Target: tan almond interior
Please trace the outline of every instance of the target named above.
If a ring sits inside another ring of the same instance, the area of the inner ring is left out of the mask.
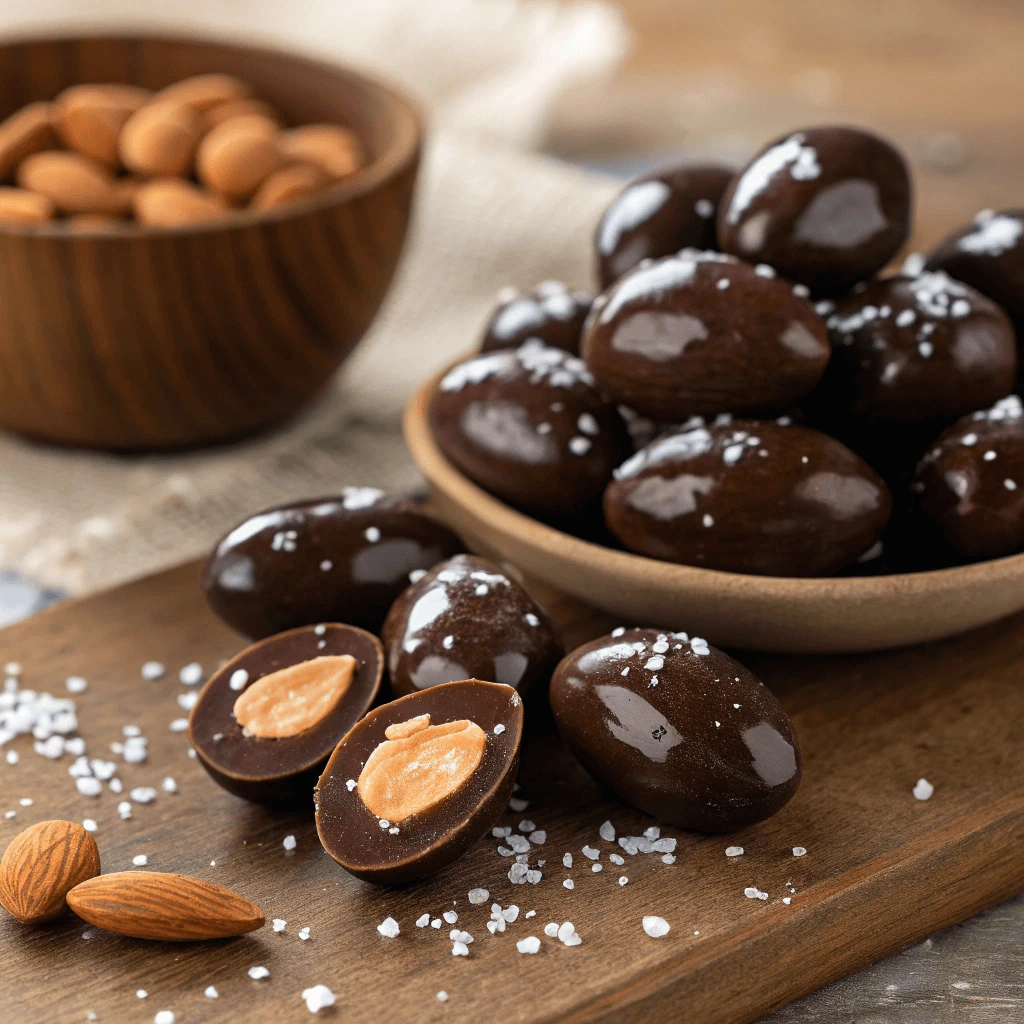
[[[376,817],[396,823],[434,807],[465,785],[482,761],[486,746],[486,733],[475,723],[466,719],[431,726],[429,715],[421,715],[401,723],[390,725],[384,733],[388,738],[374,749],[359,776],[357,790],[365,805]]]
[[[356,666],[355,658],[349,655],[319,657],[290,666],[269,674],[252,683],[235,701],[233,711],[235,718],[247,733],[260,738],[281,739],[304,733],[322,722],[337,706],[351,685]]]

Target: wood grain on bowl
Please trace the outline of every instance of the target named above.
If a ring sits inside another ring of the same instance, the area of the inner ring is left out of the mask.
[[[143,228],[129,223],[92,230],[58,224],[0,226],[0,426],[36,438],[68,444],[124,449],[182,447],[243,435],[292,415],[323,387],[369,326],[386,292],[404,243],[418,161],[421,129],[417,111],[400,95],[354,71],[287,54],[227,44],[162,38],[111,37],[7,42],[0,46],[0,118],[34,100],[48,100],[72,84],[117,82],[157,89],[194,74],[222,70],[245,79],[292,123],[337,122],[354,130],[369,158],[366,166],[348,179],[293,205],[180,228]]]
[[[430,486],[433,510],[481,554],[514,564],[526,574],[589,602],[627,625],[657,626],[694,632],[721,646],[766,651],[794,652],[849,652],[883,650],[956,635],[1024,609],[1024,554],[942,570],[876,577],[797,579],[722,572],[664,562],[593,544],[555,529],[514,510],[472,483],[443,456],[432,435],[426,413],[441,374],[425,384],[406,407],[404,426],[407,445]]]

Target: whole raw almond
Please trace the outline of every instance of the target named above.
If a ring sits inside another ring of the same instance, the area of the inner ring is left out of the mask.
[[[309,163],[319,167],[333,179],[345,178],[359,170],[363,162],[361,147],[357,138],[352,132],[337,125],[327,124],[312,124],[284,131],[279,138],[279,148],[283,156],[290,161]]]
[[[156,940],[187,941],[220,938],[242,934],[262,927],[265,920],[260,908],[229,889],[179,874],[132,871],[98,876],[83,882],[68,893],[67,902],[73,912],[90,924],[127,936]]]
[[[54,125],[58,136],[65,146],[115,169],[120,163],[118,140],[122,127],[131,115],[151,99],[152,93],[148,90],[134,86],[114,84],[84,84],[70,87],[59,94],[54,103]]]
[[[60,916],[67,910],[66,895],[75,887],[100,873],[100,861],[98,849],[91,835],[79,824],[61,820],[48,820],[31,826],[15,837],[0,860],[0,904],[19,921],[27,924],[44,922]]]
[[[38,223],[50,220],[56,214],[56,207],[52,200],[46,196],[20,188],[0,187],[0,223]]]
[[[119,137],[119,154],[124,165],[130,169],[150,176],[184,176],[190,171],[197,145],[205,130],[202,117],[195,109],[181,102],[159,98],[135,111],[125,122]]]
[[[142,224],[157,227],[176,227],[199,223],[220,218],[231,212],[230,208],[220,196],[209,192],[181,179],[167,178],[146,183],[139,187],[134,196],[133,207],[136,218]]]
[[[76,153],[52,150],[34,154],[25,159],[18,167],[17,182],[22,187],[49,197],[62,213],[93,213],[118,214],[128,211],[135,183],[118,181],[104,165]]]
[[[276,171],[265,180],[258,190],[251,203],[254,209],[262,210],[279,206],[312,196],[328,185],[331,180],[323,170],[311,164],[295,164]]]
[[[203,183],[231,199],[240,200],[249,198],[270,174],[280,166],[282,159],[277,148],[278,127],[274,121],[263,116],[251,115],[231,119],[214,128],[205,136],[197,151],[196,166],[198,176]]]
[[[158,99],[166,99],[181,103],[201,112],[228,101],[249,97],[251,91],[248,85],[235,76],[221,73],[211,73],[189,77],[164,88],[158,95]]]
[[[13,113],[0,124],[0,178],[6,177],[22,159],[32,154],[54,146],[51,104],[46,102],[33,102]]]
[[[266,117],[280,124],[282,119],[276,109],[269,103],[261,99],[250,97],[227,100],[209,108],[204,113],[204,119],[208,128],[214,127],[226,121],[239,116],[257,115]]]

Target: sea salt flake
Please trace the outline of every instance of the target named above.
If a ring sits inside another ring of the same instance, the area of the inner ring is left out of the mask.
[[[600,837],[607,842],[613,842],[616,837],[616,831],[610,820],[607,820],[600,826],[599,831]]]
[[[165,667],[162,663],[155,661],[148,661],[142,665],[141,672],[142,678],[147,681],[154,681],[162,677],[165,673]]]
[[[642,926],[645,933],[652,938],[657,938],[662,937],[670,931],[670,926],[664,918],[657,916],[645,916],[642,920]]]
[[[249,675],[246,669],[237,669],[232,674],[229,681],[229,688],[235,691],[240,691],[244,689],[249,679]]]
[[[806,848],[800,846],[796,846],[792,848],[792,855],[795,857],[801,857],[805,856],[807,852]]]
[[[215,986],[211,985],[204,990],[204,996],[207,998],[214,999],[219,998],[219,993]]]
[[[270,971],[264,966],[255,966],[248,969],[248,976],[254,980],[260,980],[269,977]]]
[[[276,933],[282,932],[286,927],[287,921],[283,919],[273,919],[272,923],[273,931]]]
[[[469,954],[468,946],[464,943],[457,941],[453,943],[452,950],[452,956],[468,956]]]
[[[400,932],[400,928],[398,923],[393,917],[387,917],[381,924],[377,926],[377,930],[380,935],[389,938],[395,938]]]
[[[171,732],[176,733],[186,732],[188,725],[188,719],[184,718],[180,718],[171,721],[169,728]]]
[[[299,940],[305,941],[309,939],[310,935],[310,927],[306,926],[299,930],[298,934]]]
[[[449,924],[454,924],[458,919],[458,914],[454,911],[447,911],[442,914],[443,920]]]
[[[535,936],[529,936],[516,942],[516,947],[519,953],[524,954],[536,954],[539,950],[541,946],[540,940]]]
[[[130,792],[131,801],[141,804],[148,804],[153,802],[157,797],[157,790],[152,787],[135,787]]]
[[[485,903],[489,897],[489,891],[483,888],[474,888],[468,892],[468,899],[471,904],[478,905]]]
[[[571,879],[565,879],[563,882],[563,887],[570,890],[574,889],[574,881]]]
[[[573,858],[571,853],[565,853],[562,860],[563,866],[567,868],[571,868],[573,864]]]
[[[736,857],[744,855],[744,848],[739,846],[728,846],[725,851],[725,855],[728,857]]]
[[[175,1014],[169,1010],[160,1010],[154,1017],[154,1024],[174,1024],[175,1020]]]
[[[172,794],[176,794],[178,791],[178,787],[176,781],[173,777],[165,777],[162,782],[161,787],[165,793]]]
[[[430,921],[429,914],[425,913],[418,918],[415,923],[416,927],[420,928],[424,928],[428,926]]]
[[[934,787],[926,778],[920,778],[913,788],[913,796],[920,801],[925,801],[931,798],[934,792]]]
[[[616,853],[610,853],[609,856],[609,860],[613,863],[617,865],[623,865],[625,862],[623,857]]]
[[[87,818],[82,821],[83,828],[88,832],[93,833],[98,830],[98,826],[96,820],[89,818]]]
[[[133,865],[139,867],[148,865],[148,858],[145,854],[141,854],[133,857],[132,861]]]
[[[325,985],[319,984],[302,990],[302,997],[310,1013],[316,1013],[321,1009],[334,1005],[336,1000],[332,991]]]
[[[546,831],[542,830],[534,830],[529,834],[528,838],[531,843],[537,845],[543,845],[546,841]]]
[[[449,1000],[449,996],[446,990],[442,990],[438,992],[436,997],[439,1002],[445,1003]]]
[[[87,680],[79,676],[72,676],[67,678],[65,685],[68,692],[75,694],[79,694],[85,692],[88,685]]]
[[[179,673],[179,680],[183,685],[194,686],[201,682],[203,677],[203,670],[199,663],[193,662],[183,667]]]
[[[757,887],[752,886],[744,888],[744,894],[747,898],[751,899],[768,900],[768,893],[760,891]]]
[[[586,857],[592,860],[596,860],[600,855],[600,850],[591,847],[585,844],[581,851]]]
[[[294,835],[289,835],[284,838],[282,844],[285,851],[292,851],[296,848],[297,842]]]

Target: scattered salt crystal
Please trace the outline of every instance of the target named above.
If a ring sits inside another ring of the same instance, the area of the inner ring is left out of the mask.
[[[204,990],[204,995],[206,998],[215,999],[219,997],[219,993],[215,986],[211,985]]]
[[[573,924],[567,921],[562,924],[557,930],[557,937],[564,945],[569,946],[579,945],[582,941],[581,937],[577,933]]]
[[[377,926],[377,930],[380,935],[389,938],[394,938],[399,934],[400,930],[398,922],[391,917],[387,917],[381,924]],[[438,923],[437,927],[441,927]]]
[[[177,697],[177,704],[184,710],[191,710],[195,705],[198,700],[198,693],[193,691],[179,694]]]
[[[677,839],[667,837],[666,838],[656,839],[652,844],[652,850],[656,853],[667,853],[671,854],[675,851],[677,844]]]
[[[132,804],[128,801],[120,801],[117,809],[122,820],[129,820],[132,816]]]
[[[154,1017],[154,1024],[174,1024],[175,1020],[175,1014],[169,1010],[160,1010]]]
[[[440,929],[442,925],[441,918],[436,918],[431,921],[430,926],[434,929]]]
[[[606,841],[613,842],[616,836],[616,831],[610,820],[606,820],[600,827],[599,832],[601,838]]]
[[[927,779],[920,778],[913,788],[913,794],[916,799],[923,801],[930,799],[934,792],[934,787]]]
[[[351,792],[355,789],[357,785],[357,781],[354,779],[350,779],[346,781],[346,787],[349,792]]]
[[[298,934],[299,940],[305,941],[309,939],[310,935],[310,927],[307,926],[300,929]]]
[[[188,727],[188,719],[184,718],[180,718],[171,721],[169,728],[171,732],[178,733],[186,731]]]
[[[582,849],[582,853],[588,858],[592,860],[597,860],[600,856],[600,850],[591,847],[585,844]]]
[[[516,945],[517,950],[522,954],[535,954],[539,951],[541,944],[539,939],[535,936],[529,936],[518,941]]]
[[[603,866],[599,863],[596,862],[591,865],[591,869],[593,873],[597,873],[603,871]]]
[[[474,888],[468,892],[468,899],[471,904],[477,905],[485,903],[489,897],[489,891],[483,888]]]
[[[87,818],[82,820],[82,827],[88,832],[92,833],[97,831],[98,827],[97,822],[93,819]]]
[[[573,858],[571,853],[565,853],[562,860],[563,866],[567,868],[571,868],[573,864]]]
[[[297,844],[296,839],[294,835],[289,835],[284,838],[282,845],[286,851],[291,851],[295,849]]]
[[[791,904],[791,897],[787,896],[782,898],[782,902],[787,905]]]
[[[129,795],[132,801],[142,804],[148,804],[154,801],[157,797],[157,790],[152,787],[136,787],[131,790]]]
[[[135,992],[137,998],[144,999],[148,997],[148,992],[144,989],[139,989]]]
[[[505,731],[505,725],[500,723],[495,725],[493,731],[494,735],[502,735]]]
[[[268,969],[264,966],[255,966],[248,969],[248,976],[254,980],[260,980],[269,977],[270,973]]]
[[[621,886],[627,885],[629,879],[625,876],[620,876],[617,883]]]
[[[85,692],[87,688],[87,680],[79,676],[72,676],[67,678],[65,685],[68,692],[75,694],[79,694]]]
[[[201,682],[203,677],[203,671],[200,664],[193,662],[183,667],[179,673],[179,679],[182,684],[189,686],[194,686]]]
[[[670,853],[665,853],[661,858],[662,863],[669,865],[675,863],[676,859],[675,855]]]
[[[801,857],[805,856],[807,852],[806,848],[800,846],[796,846],[792,848],[792,853],[794,857]]]
[[[335,1004],[335,997],[332,991],[325,985],[320,984],[303,990],[302,997],[311,1013],[317,1013],[320,1009],[331,1006]]]
[[[529,834],[528,838],[531,843],[537,845],[543,845],[546,841],[546,831],[542,830],[534,830]]]
[[[244,689],[248,682],[249,677],[248,672],[244,669],[237,669],[232,674],[229,681],[229,688],[235,691],[240,691]]]
[[[282,919],[273,919],[272,923],[273,931],[276,933],[282,932],[285,928],[287,924],[286,920]]]
[[[458,914],[454,911],[447,911],[442,914],[442,916],[445,922],[449,924],[454,924],[458,919]]]
[[[116,794],[120,794],[123,789],[123,785],[120,779],[115,777],[110,780],[109,785],[110,791]]]
[[[529,801],[515,797],[511,797],[509,801],[509,808],[514,813],[518,813],[523,811],[529,806]]]
[[[417,928],[422,928],[427,927],[430,921],[429,914],[423,914],[417,919],[415,923]]]
[[[571,879],[565,879],[563,882],[563,887],[570,890],[574,889],[574,881]]]
[[[728,846],[725,851],[725,855],[728,857],[736,857],[744,855],[744,848],[737,846]]]
[[[165,777],[162,782],[162,787],[163,791],[169,794],[176,794],[178,791],[177,783],[173,777]]]
[[[613,863],[617,865],[623,865],[625,862],[623,857],[616,853],[610,853],[609,856],[609,860]]]
[[[28,807],[33,805],[33,798],[21,798],[19,801],[20,806],[24,807]]]
[[[759,890],[757,887],[746,887],[744,890],[744,894],[747,898],[751,899],[768,900],[768,894]]]
[[[132,864],[139,867],[148,865],[148,858],[145,854],[141,854],[133,857]]]
[[[468,946],[464,942],[454,941],[452,948],[452,956],[468,956],[469,954]]]
[[[155,661],[149,661],[144,663],[141,669],[142,678],[148,681],[154,681],[162,677],[165,673],[165,668],[162,663]]]
[[[642,926],[645,933],[649,936],[655,938],[662,937],[670,931],[670,925],[666,922],[664,918],[657,916],[645,916],[642,921]]]
[[[89,797],[98,797],[102,790],[102,784],[100,780],[92,777],[80,777],[76,779],[76,788],[81,795]]]
[[[82,940],[90,940],[95,937],[97,930],[96,928],[88,928],[83,932],[81,936]]]
[[[524,854],[529,852],[531,847],[528,839],[519,835],[513,834],[507,837],[508,846],[516,853]]]

